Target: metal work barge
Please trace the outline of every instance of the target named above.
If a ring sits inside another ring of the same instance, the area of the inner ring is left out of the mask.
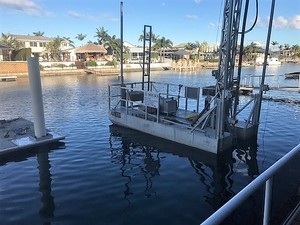
[[[227,0],[224,6],[224,15],[221,40],[219,50],[219,60],[218,69],[212,71],[212,76],[215,76],[216,83],[213,87],[213,91],[208,91],[204,99],[204,103],[200,104],[200,88],[180,85],[164,84],[151,81],[150,77],[151,55],[152,27],[144,24],[143,47],[142,81],[133,83],[124,83],[123,74],[123,64],[121,63],[121,81],[120,84],[109,86],[109,119],[115,124],[133,129],[156,136],[203,150],[216,154],[228,148],[232,147],[234,138],[245,140],[257,135],[260,113],[262,97],[263,92],[267,90],[267,86],[264,85],[266,66],[266,62],[264,65],[260,86],[259,93],[254,95],[250,101],[243,106],[239,105],[239,100],[243,47],[244,36],[246,32],[246,17],[244,17],[242,29],[240,32],[239,27],[242,4],[242,0]],[[239,34],[241,34],[240,41],[238,73],[234,73],[237,51],[237,43]],[[249,108],[247,118],[239,119],[240,114],[245,108]],[[122,15],[123,11],[121,9],[121,49],[123,49],[122,32]],[[268,54],[268,43],[265,53],[266,57]],[[269,32],[267,42],[271,41]],[[123,61],[121,50],[121,62]]]

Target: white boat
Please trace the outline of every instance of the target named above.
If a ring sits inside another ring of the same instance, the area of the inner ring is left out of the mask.
[[[281,63],[278,58],[270,57],[267,61],[267,65],[281,65]]]
[[[267,60],[267,65],[271,66],[272,65],[281,65],[281,63],[278,58],[274,57],[269,57]],[[264,58],[262,57],[258,57],[256,60],[256,65],[263,65],[264,62]]]

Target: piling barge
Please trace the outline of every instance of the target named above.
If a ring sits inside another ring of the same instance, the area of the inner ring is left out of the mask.
[[[109,118],[114,124],[130,128],[156,136],[203,150],[216,154],[233,146],[233,138],[243,139],[247,139],[257,135],[262,97],[263,91],[267,91],[267,86],[264,85],[266,66],[266,62],[264,65],[259,93],[254,95],[252,99],[243,106],[239,106],[239,98],[243,48],[243,44],[245,32],[246,19],[244,19],[241,33],[239,30],[239,22],[242,4],[241,0],[233,1],[227,0],[224,6],[224,14],[222,34],[219,50],[219,62],[217,70],[211,71],[216,81],[212,91],[208,91],[204,101],[200,102],[200,88],[181,85],[164,84],[151,81],[150,76],[152,27],[148,25],[144,26],[142,76],[142,82],[124,83],[123,76],[122,62],[121,65],[121,84],[109,85]],[[234,72],[237,49],[237,42],[239,34],[241,34],[240,41],[239,63],[237,73]],[[250,108],[247,113],[246,119],[239,119],[238,116],[245,108]],[[121,12],[121,49],[123,49],[122,42],[122,9]],[[265,52],[266,57],[268,54],[268,46]],[[121,62],[123,61],[121,53]]]

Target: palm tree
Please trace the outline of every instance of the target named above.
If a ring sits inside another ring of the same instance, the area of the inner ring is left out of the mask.
[[[71,37],[64,37],[62,38],[68,41],[70,46],[74,48],[75,48],[74,43],[70,38]]]
[[[86,37],[88,35],[85,34],[84,36],[81,32],[80,34],[78,34],[76,35],[78,36],[74,37],[80,41],[83,41]]]
[[[293,52],[293,57],[300,57],[300,45],[296,45],[298,44],[294,45],[291,47],[291,49]]]
[[[165,49],[167,48],[171,48],[173,46],[173,42],[169,39],[167,39],[164,37],[160,38],[158,38],[155,40],[155,44],[153,46],[154,50],[156,48],[160,50],[160,57],[164,56],[163,57],[163,63],[164,61]],[[162,61],[161,59],[160,61]]]
[[[258,43],[252,42],[251,43],[251,44],[244,47],[244,53],[247,59],[250,60],[255,60],[256,58],[256,54],[263,49],[256,44]]]
[[[18,50],[24,47],[24,44],[23,43],[19,41],[14,37],[9,34],[6,34],[2,33],[2,38],[1,36],[0,42],[9,47],[15,50]]]
[[[47,43],[45,47],[48,52],[48,58],[47,56],[48,60],[50,55],[50,58],[56,61],[61,61],[61,43],[63,40],[63,38],[61,38],[58,36],[52,40],[54,41],[50,41],[52,42]]]
[[[13,51],[16,51],[21,49],[25,47],[23,42],[18,41],[17,39],[9,34],[6,34],[2,33],[2,35],[0,39],[0,42],[4,45],[10,48],[9,53],[9,58],[10,62],[12,59],[12,55]]]
[[[185,49],[188,50],[193,50],[197,48],[196,44],[197,46],[197,44],[190,42],[189,42],[185,45]]]
[[[155,43],[155,42],[158,38],[160,36],[156,36],[152,31],[152,34],[151,41]],[[143,41],[144,39],[144,31],[142,31],[142,33],[139,38],[138,41]],[[148,31],[146,34],[146,38],[149,38],[150,34]]]
[[[103,44],[111,38],[108,34],[107,32],[109,31],[105,30],[105,29],[102,25],[102,27],[96,29],[96,35],[93,37],[97,37],[99,42],[99,44]]]
[[[36,36],[43,36],[44,34],[44,32],[38,31],[37,32],[33,32],[33,35]]]
[[[275,46],[279,44],[277,41],[272,41],[271,44],[273,46]]]

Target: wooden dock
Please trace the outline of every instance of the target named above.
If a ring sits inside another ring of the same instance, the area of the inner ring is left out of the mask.
[[[87,74],[92,74],[102,76],[117,75],[121,72],[117,69],[84,69],[84,72]]]
[[[0,82],[7,82],[16,81],[17,80],[17,76],[1,76],[0,78]]]
[[[45,145],[52,143],[58,142],[60,140],[64,139],[64,136],[55,133],[48,130],[46,136],[39,138],[35,138],[34,128],[34,124],[30,121],[23,118],[15,118],[17,119],[5,120],[0,120],[0,156],[6,154],[13,152],[22,151],[34,147]]]

